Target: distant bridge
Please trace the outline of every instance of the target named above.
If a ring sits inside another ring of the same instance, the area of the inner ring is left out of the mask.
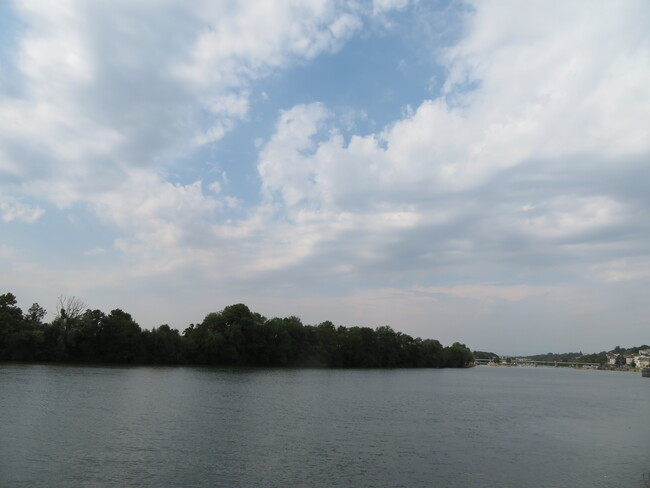
[[[492,360],[490,359],[475,359],[475,363],[478,365],[485,365],[489,364]]]

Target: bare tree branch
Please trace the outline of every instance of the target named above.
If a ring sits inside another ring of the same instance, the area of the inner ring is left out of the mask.
[[[74,296],[67,296],[63,295],[59,297],[57,307],[57,317],[61,319],[69,319],[73,320],[78,318],[83,314],[87,307],[87,304],[79,298]]]

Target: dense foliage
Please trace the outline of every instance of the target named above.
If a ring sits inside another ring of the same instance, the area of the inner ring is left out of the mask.
[[[119,309],[106,314],[98,310],[83,309],[77,300],[62,300],[56,318],[50,323],[44,323],[45,310],[35,303],[25,315],[10,292],[0,296],[0,360],[90,362],[145,364],[194,364],[260,366],[359,367],[464,367],[473,362],[472,352],[464,345],[457,343],[445,348],[437,340],[414,338],[385,326],[376,328],[336,326],[328,321],[315,326],[304,325],[297,316],[267,319],[242,304],[228,306],[220,312],[208,314],[200,324],[190,325],[182,334],[166,325],[143,331],[129,314]]]
[[[596,353],[584,354],[581,352],[557,353],[551,353],[529,356],[526,358],[538,361],[543,361],[563,363],[599,363],[603,365],[608,364],[608,355],[613,355],[617,356],[616,362],[616,366],[622,366],[626,364],[625,356],[632,355],[636,355],[645,350],[650,350],[650,346],[644,345],[626,348],[618,346],[608,352],[604,351]]]
[[[501,362],[500,356],[492,352],[480,351],[473,351],[473,355],[476,360],[481,359],[485,360],[489,360],[497,364]]]

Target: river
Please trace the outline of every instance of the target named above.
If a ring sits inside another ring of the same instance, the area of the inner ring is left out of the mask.
[[[229,369],[177,367],[106,367],[12,364],[0,363],[0,486],[9,488],[142,487],[522,487],[642,487],[650,471],[650,380],[638,374],[553,368],[513,368],[484,366],[460,370],[395,370]]]

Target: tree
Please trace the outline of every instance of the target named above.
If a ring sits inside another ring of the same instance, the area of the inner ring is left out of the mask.
[[[445,365],[443,366],[448,367],[459,368],[467,366],[473,362],[474,358],[472,352],[463,344],[456,342],[453,345],[444,349]]]
[[[0,295],[0,327],[19,326],[23,318],[23,312],[17,305],[16,297],[11,293]]]
[[[375,329],[377,353],[377,359],[380,366],[385,367],[397,367],[400,362],[400,343],[398,336],[390,326],[383,326]]]
[[[139,361],[142,356],[142,332],[139,326],[133,319],[131,315],[119,309],[115,309],[107,316],[102,319],[98,336],[99,342],[99,351],[102,360],[109,362],[124,363],[131,363]]]
[[[58,299],[57,308],[57,318],[72,320],[78,319],[83,314],[87,307],[86,303],[78,297],[61,295]]]
[[[38,303],[34,303],[28,310],[28,312],[25,316],[25,320],[32,326],[37,326],[42,325],[42,321],[46,314],[47,313],[45,309],[41,307]]]
[[[439,341],[431,339],[426,339],[421,342],[420,351],[421,349],[421,357],[419,366],[433,368],[441,368],[444,364],[444,357],[443,348]]]
[[[171,329],[167,323],[149,331],[143,331],[144,346],[146,351],[145,359],[148,363],[163,364],[177,364],[182,362],[182,340],[180,334],[176,329]]]
[[[99,310],[85,309],[86,304],[77,297],[59,296],[56,318],[49,324],[43,323],[46,311],[35,302],[26,314],[22,313],[13,294],[0,295],[0,359],[52,361],[89,361],[123,363],[181,363],[259,366],[360,367],[465,367],[473,361],[472,353],[464,344],[456,343],[446,349],[436,340],[415,338],[386,326],[374,329],[367,327],[336,327],[329,321],[316,326],[306,325],[296,316],[268,320],[243,304],[228,305],[221,312],[209,313],[199,325],[191,325],[181,334],[167,325],[144,332],[128,313],[116,308],[107,315]]]
[[[20,332],[23,325],[23,312],[17,305],[16,297],[11,293],[0,295],[0,359],[14,359],[14,350],[15,340]]]
[[[320,359],[323,365],[331,367],[340,367],[342,364],[342,356],[340,350],[337,334],[337,330],[334,324],[330,321],[325,321],[316,326],[314,332],[315,338]]]
[[[65,349],[66,355],[70,360],[90,361],[99,359],[99,336],[102,324],[105,319],[105,314],[99,310],[93,310],[87,309],[82,315],[69,324],[69,328],[65,333]]]

